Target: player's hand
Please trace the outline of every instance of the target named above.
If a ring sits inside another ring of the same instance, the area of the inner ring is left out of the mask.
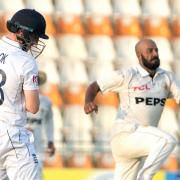
[[[48,142],[48,147],[46,151],[49,155],[49,156],[53,156],[55,154],[55,150],[54,143],[52,142]]]
[[[32,127],[28,126],[26,128],[27,130],[32,132],[33,134],[34,131]]]
[[[88,114],[94,111],[97,113],[98,111],[98,106],[93,102],[87,102],[89,103],[85,103],[84,108],[85,113]]]

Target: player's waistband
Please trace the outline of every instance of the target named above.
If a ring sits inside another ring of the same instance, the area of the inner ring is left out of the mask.
[[[115,121],[112,127],[111,132],[111,136],[110,140],[111,139],[115,136],[120,133],[131,133],[135,131],[137,130],[135,129],[137,129],[139,125],[135,122],[121,119],[119,119]]]

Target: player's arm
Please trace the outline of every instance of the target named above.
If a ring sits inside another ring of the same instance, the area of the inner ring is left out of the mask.
[[[97,106],[94,102],[94,100],[97,94],[100,90],[100,88],[96,81],[94,82],[88,86],[88,87],[86,91],[85,98],[84,110],[86,114],[88,114],[94,111],[96,112],[98,111],[98,107]]]
[[[40,105],[39,100],[39,91],[37,90],[24,90],[25,102],[26,111],[30,112],[34,114],[38,112],[39,108],[39,103]]]
[[[103,94],[109,92],[119,92],[124,82],[126,83],[125,78],[125,73],[127,74],[129,73],[130,78],[131,76],[131,72],[114,71],[105,74],[96,81],[89,85],[87,89],[85,97],[85,101],[84,110],[86,114],[88,114],[94,111],[97,112],[98,108],[94,101],[95,98],[98,93],[98,92],[102,92]],[[128,80],[127,81],[128,83]]]
[[[39,108],[39,103],[40,105],[39,99],[39,95],[38,78],[38,70],[36,62],[32,59],[28,57],[25,57],[23,66],[21,67],[22,69],[21,79],[23,82],[23,91],[25,99],[25,105],[26,111],[27,111],[34,114],[38,112]]]

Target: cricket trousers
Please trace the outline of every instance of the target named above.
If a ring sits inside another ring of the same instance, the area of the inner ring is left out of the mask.
[[[176,144],[176,140],[172,136],[165,132],[158,129],[158,128],[150,126],[140,126],[132,132],[123,132],[118,134],[112,138],[111,143],[111,148],[113,156],[115,160],[116,164],[114,175],[114,180],[151,180],[154,175],[160,168],[169,155],[173,150]]]
[[[22,127],[17,127],[8,125],[4,123],[0,122],[0,179],[3,180],[38,180],[40,179],[38,175],[39,167],[38,159],[37,159],[34,148],[33,141],[33,136],[31,132]]]

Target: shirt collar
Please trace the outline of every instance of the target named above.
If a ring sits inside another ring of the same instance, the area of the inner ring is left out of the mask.
[[[139,63],[136,67],[139,72],[140,73],[142,77],[149,76],[149,72],[147,72]]]
[[[140,73],[142,77],[149,76],[149,72],[144,69],[139,63],[136,67],[137,69]],[[158,67],[156,70],[156,74],[160,74],[164,72],[161,68]]]
[[[14,47],[19,48],[21,49],[20,44],[17,42],[10,39],[5,36],[4,35],[1,39],[2,41]]]

